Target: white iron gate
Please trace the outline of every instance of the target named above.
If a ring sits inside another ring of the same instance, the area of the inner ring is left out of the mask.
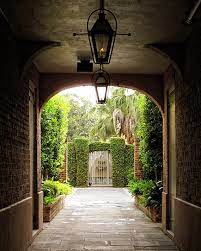
[[[93,186],[94,185],[108,185],[108,186],[112,185],[112,166],[111,153],[110,155],[109,151],[94,151],[96,152],[91,152],[89,155],[89,173],[88,171],[89,184]]]

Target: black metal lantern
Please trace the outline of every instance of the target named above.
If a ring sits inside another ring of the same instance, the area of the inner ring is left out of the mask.
[[[100,104],[104,104],[106,102],[107,96],[108,87],[110,84],[110,76],[104,69],[103,71],[103,67],[100,66],[100,69],[94,72],[92,78],[92,82],[94,85],[96,93],[97,99],[97,103]]]
[[[89,17],[87,23],[87,30],[92,54],[94,63],[97,64],[109,64],[110,62],[113,49],[115,40],[117,33],[117,21],[115,16],[111,11],[104,9],[104,1],[102,0],[100,2],[100,9],[98,9],[92,12]],[[97,18],[96,22],[95,22],[91,28],[90,28],[92,21],[95,17]],[[110,22],[108,21],[107,16],[110,18]]]
[[[73,36],[82,35],[88,35],[93,61],[96,64],[109,64],[111,59],[112,54],[115,41],[116,35],[122,35],[131,36],[131,33],[117,33],[117,20],[114,14],[110,11],[104,8],[104,0],[100,0],[100,8],[92,12],[89,17],[87,23],[87,33],[73,33]]]

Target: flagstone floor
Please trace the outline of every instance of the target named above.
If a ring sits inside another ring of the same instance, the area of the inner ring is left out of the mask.
[[[85,250],[98,251],[129,251],[156,250],[167,251],[178,250],[174,244],[161,230],[159,224],[153,223],[139,210],[135,206],[132,198],[126,189],[118,188],[103,188],[83,188],[75,189],[74,194],[67,198],[65,202],[65,208],[51,221],[53,222],[44,225],[44,230],[37,236],[29,250],[30,251],[68,251],[72,250],[77,251]]]

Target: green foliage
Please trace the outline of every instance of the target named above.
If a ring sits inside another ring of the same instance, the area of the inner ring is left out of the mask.
[[[72,191],[72,187],[66,182],[67,183],[62,183],[58,181],[55,181],[55,183],[59,192],[59,195],[67,195],[71,193]]]
[[[158,208],[162,206],[162,189],[163,191],[162,182],[160,181],[156,183],[154,183],[154,184],[147,194],[146,195],[146,206],[155,207],[153,208]]]
[[[52,204],[57,201],[57,198],[52,197],[50,196],[46,196],[45,198],[44,196],[43,203],[43,204],[47,206],[51,204]]]
[[[139,203],[145,206],[146,207],[161,207],[162,201],[162,186],[161,182],[156,183],[151,180],[141,180],[141,181],[133,179],[134,180],[130,180],[128,186],[131,193],[131,194],[139,197]]]
[[[77,173],[76,160],[76,155],[74,143],[70,142],[70,144],[69,142],[67,146],[68,156],[68,172],[69,182],[72,186],[76,186],[76,177]]]
[[[122,187],[126,186],[128,182],[127,179],[128,171],[131,167],[133,170],[133,152],[134,150],[132,145],[125,145],[125,141],[121,138],[111,138],[112,143],[96,142],[88,143],[88,140],[81,138],[79,139],[75,139],[73,143],[68,143],[68,167],[69,181],[71,185],[76,186],[87,186],[88,175],[88,161],[89,155],[88,157],[89,152],[98,151],[111,151],[112,155],[113,177],[113,185]],[[112,150],[111,148],[112,145]]]
[[[42,148],[41,159],[42,171],[44,179],[52,177],[57,180],[59,172],[62,167],[64,160],[64,155],[66,147],[65,144],[66,136],[67,132],[68,124],[67,116],[69,111],[69,105],[66,99],[62,96],[56,95],[48,101],[44,108],[42,112],[41,119],[41,142]]]
[[[138,180],[132,179],[134,180],[130,180],[128,184],[129,191],[130,191],[132,195],[142,195],[143,192],[141,191],[139,182],[136,181]]]
[[[139,118],[139,122],[136,131],[137,134],[140,139],[140,158],[142,165],[144,177],[146,179],[161,180],[162,164],[162,117],[160,112],[157,106],[148,98],[144,96],[140,96],[138,100],[138,105],[140,114]]]
[[[133,180],[135,179],[134,174],[134,168],[130,168],[128,171],[127,178],[128,183]],[[134,166],[134,161],[133,164]]]
[[[114,136],[118,136],[126,139],[126,143],[133,143],[134,131],[137,121],[137,110],[135,104],[137,98],[139,94],[136,92],[123,88],[112,88],[112,97],[108,98],[106,104],[97,106],[94,109],[97,115],[97,119],[95,122],[94,128],[92,130],[92,134],[96,136],[99,139],[105,141],[109,138]]]
[[[100,151],[110,151],[110,143],[102,142],[95,141],[97,142],[93,142],[89,144],[89,152]]]
[[[90,133],[94,125],[96,118],[95,113],[91,112],[93,106],[90,101],[84,98],[74,94],[65,94],[65,97],[69,100],[70,106],[70,111],[68,117],[69,121],[68,126],[68,141],[73,141],[74,138],[81,137],[86,137],[90,138],[91,134]]]
[[[141,195],[145,196],[150,190],[152,188],[154,184],[152,180],[139,180],[141,181],[137,180],[134,179],[130,181],[129,182],[128,186],[130,191],[133,195]]]
[[[129,176],[131,172],[134,173],[134,146],[130,144],[126,145],[125,144],[124,155],[124,164],[126,173],[124,177],[124,185],[126,186],[128,184]]]
[[[86,187],[88,183],[88,173],[89,155],[89,141],[86,139],[82,138],[81,138],[74,139],[74,140],[76,155],[77,171],[76,182],[77,186],[82,187]]]
[[[112,137],[110,141],[111,148],[112,162],[113,183],[113,186],[116,187],[124,187],[125,183],[125,178],[127,175],[127,170],[125,170],[124,161],[125,142],[124,139],[116,137]]]
[[[91,135],[99,140],[105,141],[112,136],[114,136],[116,135],[113,124],[113,115],[112,117],[113,111],[113,105],[112,100],[108,99],[106,103],[107,104],[97,105],[96,105],[92,111],[92,112],[96,114],[96,118],[97,118],[94,123],[94,125],[91,131]]]
[[[49,180],[45,180],[44,182],[43,180],[42,188],[44,195],[44,204],[47,205],[54,203],[59,195],[67,195],[71,193],[72,191],[72,187],[67,183],[62,183],[58,181]]]
[[[43,180],[42,188],[44,195],[44,197],[48,196],[53,197],[57,197],[59,195],[59,191],[57,186],[55,182],[56,181],[50,180],[45,180],[44,182]]]

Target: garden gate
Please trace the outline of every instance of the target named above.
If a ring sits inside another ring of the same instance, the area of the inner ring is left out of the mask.
[[[103,185],[108,186],[112,186],[112,162],[111,155],[109,151],[96,151],[89,153],[89,167],[88,176],[89,184],[92,186]]]

